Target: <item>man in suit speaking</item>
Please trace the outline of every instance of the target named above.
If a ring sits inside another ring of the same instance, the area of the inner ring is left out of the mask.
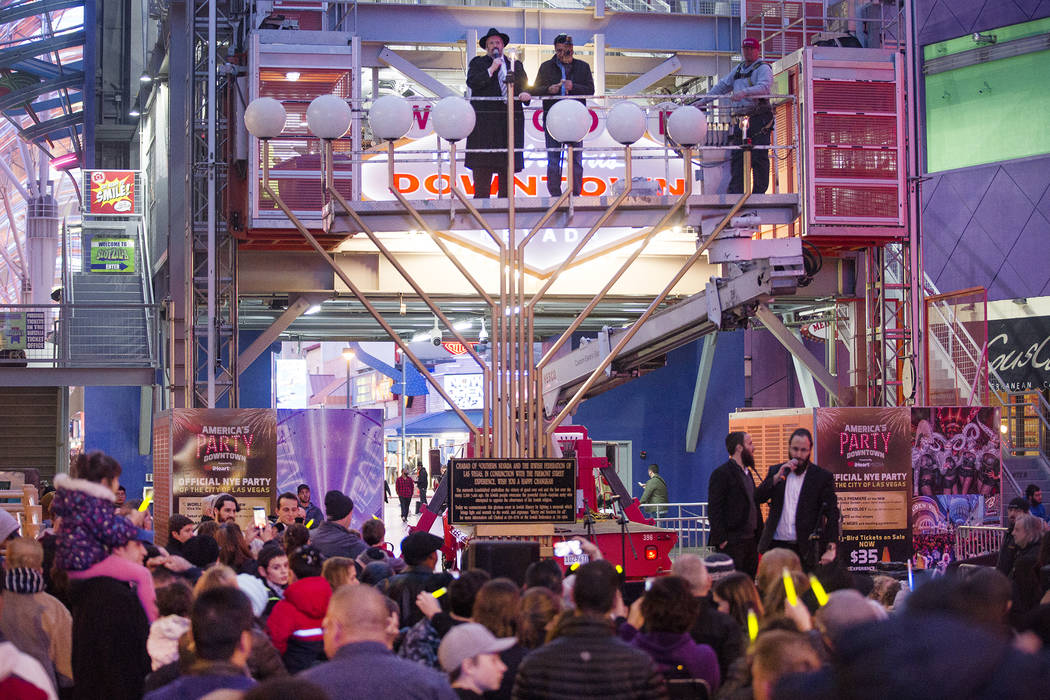
[[[752,438],[747,432],[735,431],[727,434],[725,442],[729,460],[714,470],[709,478],[708,497],[708,512],[710,527],[709,543],[720,552],[732,557],[736,570],[744,572],[753,578],[757,572],[758,560],[757,538],[762,531],[763,520],[755,500],[755,467]]]
[[[757,504],[770,502],[769,518],[765,525],[758,547],[760,552],[779,547],[793,550],[798,553],[806,570],[811,570],[817,563],[827,543],[834,542],[838,535],[839,513],[832,474],[810,461],[813,444],[812,434],[806,428],[798,428],[793,432],[789,441],[789,461],[770,467],[767,477],[755,491]]]

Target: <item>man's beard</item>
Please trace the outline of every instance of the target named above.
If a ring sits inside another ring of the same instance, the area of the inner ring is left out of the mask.
[[[755,464],[754,454],[750,451],[745,449],[742,453],[741,457],[744,466],[748,468],[754,468]]]
[[[806,458],[794,458],[797,463],[796,469],[796,473],[801,473],[805,471],[811,463],[808,455]]]

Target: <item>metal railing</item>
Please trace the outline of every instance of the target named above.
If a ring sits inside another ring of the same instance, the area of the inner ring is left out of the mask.
[[[655,526],[673,530],[679,535],[674,552],[676,557],[687,551],[697,553],[707,547],[710,528],[707,511],[707,502],[686,503],[639,504],[644,514],[655,519]]]
[[[522,155],[526,169],[516,174],[515,197],[548,197],[546,187],[539,182],[546,177],[548,155],[538,112],[543,101],[584,99],[600,132],[607,112],[622,101],[636,102],[646,112],[649,131],[662,131],[672,111],[679,106],[692,104],[707,94],[644,95],[534,96],[525,111],[526,136],[523,143],[514,144],[515,150]],[[317,184],[321,175],[320,140],[308,132],[304,119],[299,125],[270,140],[269,174],[272,185],[295,214],[310,222],[320,219],[326,203]],[[373,137],[366,124],[371,99],[347,100],[353,109],[350,133],[361,132],[362,147],[354,152],[350,136],[334,141],[333,178],[335,187],[350,201],[395,199],[388,189],[388,147]],[[443,139],[436,139],[436,148],[413,143],[398,144],[394,156],[394,184],[407,199],[451,199],[448,187],[453,151]],[[630,147],[636,195],[676,195],[684,185],[678,172],[683,151],[665,133],[649,134]],[[704,107],[708,124],[706,141],[692,148],[695,170],[721,166],[739,146],[730,143],[730,131],[735,122],[730,96],[712,96],[712,101]],[[616,145],[599,145],[584,137],[584,201],[589,195],[614,194],[625,176],[624,147]],[[284,214],[259,184],[263,168],[261,144],[252,136],[253,168],[249,181],[251,216],[258,221],[284,218]],[[797,135],[801,133],[801,109],[792,109],[794,123],[777,126],[794,137],[791,142],[754,146],[754,151],[767,150],[771,161],[793,159],[796,174],[800,169]],[[472,171],[465,167],[466,148],[462,142],[455,151],[456,185],[470,194]],[[429,111],[437,99],[412,98],[415,124],[431,123]],[[281,100],[290,114],[304,111],[310,100]],[[773,107],[798,99],[792,95],[769,95]],[[506,148],[470,149],[475,153],[507,153]],[[504,101],[502,97],[474,97],[471,102]],[[355,176],[362,189],[360,200],[353,193]],[[639,181],[650,181],[648,189],[639,186]]]
[[[970,559],[992,553],[998,552],[1001,547],[1006,531],[1006,527],[988,526],[958,526],[955,531],[955,548],[956,558],[962,560]]]
[[[1050,460],[1048,445],[1050,438],[1050,402],[1038,391],[1013,391],[1005,389],[1007,385],[994,367],[989,364],[987,370],[989,395],[1002,407],[1001,422],[1005,427],[1006,450],[1010,456],[1021,456],[1036,453]],[[969,381],[973,376],[973,383],[968,388],[970,395],[975,396],[976,383],[981,377],[981,371],[968,371],[957,366],[955,358],[962,357],[969,368],[980,368],[982,363],[987,363],[987,344],[978,344],[965,327],[958,319],[952,306],[944,301],[936,301],[929,306],[941,317],[945,327],[949,329],[948,337],[942,340],[937,334],[929,334],[930,344],[950,366],[949,370],[957,377]],[[924,287],[927,294],[938,295],[939,291],[928,274],[924,274]],[[1004,470],[1005,474],[1020,492],[1011,474]]]
[[[159,338],[153,337],[160,327],[160,304],[77,304],[45,305],[0,305],[0,367],[57,368],[94,368],[159,367]]]
[[[609,11],[673,14],[725,17],[740,17],[740,0],[529,0],[362,0],[370,4],[403,4],[442,6],[497,7],[533,9],[570,10],[590,10],[598,6],[602,6]]]

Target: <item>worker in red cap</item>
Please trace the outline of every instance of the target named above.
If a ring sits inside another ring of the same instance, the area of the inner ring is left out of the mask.
[[[737,146],[744,142],[743,123],[746,116],[748,138],[754,146],[770,146],[774,122],[774,117],[769,98],[773,84],[773,75],[770,65],[760,59],[760,44],[755,38],[745,38],[742,43],[742,61],[707,92],[707,96],[696,102],[698,106],[709,103],[718,95],[729,95],[728,107],[732,118],[731,143]],[[753,180],[753,193],[763,193],[767,191],[769,180],[769,151],[763,148],[756,148],[751,155],[751,164]],[[735,149],[731,157],[731,177],[727,193],[743,193],[743,152]]]

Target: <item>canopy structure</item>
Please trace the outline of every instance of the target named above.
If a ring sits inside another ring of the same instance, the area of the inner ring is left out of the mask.
[[[407,421],[405,427],[405,434],[410,437],[415,436],[432,436],[447,433],[466,433],[470,431],[453,410],[446,410],[442,412],[427,415]],[[388,435],[401,436],[401,428],[400,419],[391,419],[386,422],[385,431]],[[473,424],[481,426],[483,410],[479,409],[469,409],[464,411]]]

